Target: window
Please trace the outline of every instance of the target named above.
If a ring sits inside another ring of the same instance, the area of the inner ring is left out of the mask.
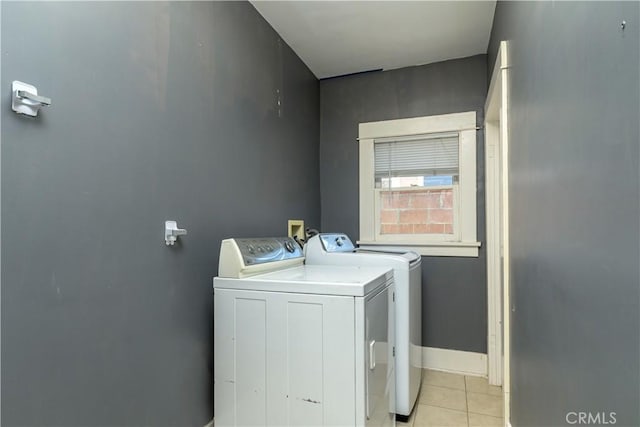
[[[479,244],[476,240],[476,112],[468,112],[444,115],[366,123],[362,123],[359,128],[360,162],[360,245],[407,246],[425,255],[456,256],[477,256]]]

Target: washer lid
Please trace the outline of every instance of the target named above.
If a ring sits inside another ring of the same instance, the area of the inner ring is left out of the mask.
[[[364,296],[381,287],[393,278],[392,269],[385,267],[326,266],[314,265],[291,268],[241,279],[223,278],[218,277],[214,278],[214,289],[230,289],[283,292],[328,295],[351,296]]]
[[[305,261],[306,265],[343,265],[366,266],[385,266],[397,268],[409,268],[421,263],[421,256],[417,253],[402,247],[389,247],[371,246],[354,250],[348,237],[342,234],[334,233],[332,234],[322,234],[314,236],[308,240],[304,247]],[[350,250],[341,250],[344,247]],[[336,244],[341,242],[341,246]],[[335,243],[334,247],[330,246]]]
[[[421,259],[421,255],[416,252],[412,251],[401,250],[397,251],[389,250],[377,250],[373,248],[369,248],[365,249],[360,248],[356,249],[356,253],[362,254],[383,255],[397,256],[401,257],[412,263],[419,259]]]

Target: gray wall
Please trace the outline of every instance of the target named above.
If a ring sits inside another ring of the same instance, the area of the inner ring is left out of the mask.
[[[484,118],[483,110],[487,89],[487,71],[486,54],[471,57],[415,67],[322,80],[320,84],[320,168],[322,216],[322,230],[345,232],[353,239],[359,239],[358,164],[358,123],[364,122],[469,111],[476,111],[478,124],[482,125]],[[486,353],[487,327],[486,286],[486,254],[483,246],[477,258],[423,257],[423,345],[427,346]],[[477,132],[477,182],[478,240],[484,243],[485,238],[484,193],[484,147],[483,132]]]
[[[288,218],[303,218],[312,226],[319,225],[318,116],[319,92],[316,78],[248,3],[177,2],[57,3],[2,2],[2,290],[2,425],[115,426],[119,425],[202,426],[212,418],[212,278],[216,273],[220,240],[225,237],[284,235]],[[15,79],[35,84],[54,103],[33,120],[10,112],[10,83]],[[174,219],[190,233],[174,248],[165,247],[162,234],[164,219]]]
[[[640,426],[639,365],[639,197],[639,35],[640,16],[638,2],[575,3],[570,2],[498,3],[489,51],[492,66],[500,39],[511,41],[510,198],[512,269],[512,425],[517,426],[566,425],[565,415],[568,411],[616,412],[617,425]],[[619,26],[624,19],[628,25],[623,32]]]

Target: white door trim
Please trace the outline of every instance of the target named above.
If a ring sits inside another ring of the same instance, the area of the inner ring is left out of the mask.
[[[509,116],[508,57],[508,42],[501,41],[485,105],[485,120],[486,144],[485,157],[486,179],[487,257],[488,308],[488,383],[503,386],[504,398],[504,419],[507,424],[510,418],[509,404],[510,400],[510,337],[509,330],[510,297],[509,248],[508,149],[509,145],[508,120]]]
[[[490,385],[502,385],[502,360],[498,357],[502,355],[502,310],[500,290],[501,286],[500,279],[501,275],[500,266],[501,251],[500,234],[500,201],[499,194],[500,179],[499,175],[500,169],[500,156],[499,147],[496,143],[499,138],[499,122],[485,121],[486,145],[485,151],[486,183],[487,259],[487,280],[488,290],[487,294],[488,320],[487,348],[488,352],[488,372]]]

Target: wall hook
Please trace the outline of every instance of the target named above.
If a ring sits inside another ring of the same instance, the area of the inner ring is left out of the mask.
[[[12,81],[12,110],[19,114],[22,114],[30,116],[37,116],[38,112],[41,107],[51,105],[51,99],[49,98],[38,95],[38,91],[36,87],[20,81]]]
[[[165,233],[164,231],[165,242],[167,246],[173,246],[177,240],[177,237],[183,235],[187,235],[187,230],[178,228],[176,221],[165,221]]]
[[[621,30],[623,30],[624,31],[626,27],[626,22],[624,19],[621,23]]]

